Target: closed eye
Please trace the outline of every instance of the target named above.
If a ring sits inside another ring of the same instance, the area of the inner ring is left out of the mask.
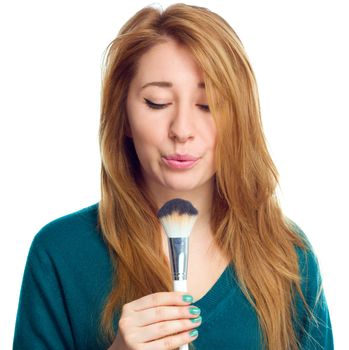
[[[144,98],[145,102],[148,106],[149,107],[152,109],[162,109],[167,105],[165,104],[156,104],[147,99]]]
[[[161,109],[165,108],[165,107],[170,104],[156,104],[149,100],[145,98],[144,97],[145,102],[149,108],[154,109]],[[209,106],[207,105],[198,105],[199,107],[205,111],[209,112]]]

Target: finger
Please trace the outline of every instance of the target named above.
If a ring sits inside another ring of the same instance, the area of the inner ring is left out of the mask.
[[[143,297],[127,304],[129,309],[136,312],[151,308],[158,306],[175,305],[189,305],[193,300],[189,302],[184,300],[184,296],[188,295],[188,293],[182,292],[157,292],[159,293],[154,293]]]
[[[201,316],[190,319],[184,319],[167,321],[155,323],[144,327],[140,328],[139,337],[137,340],[141,343],[144,343],[180,333],[187,331],[200,326],[202,322]]]
[[[198,330],[194,329],[195,330],[185,331],[184,332],[174,335],[169,336],[158,340],[147,343],[145,343],[143,349],[146,350],[171,350],[176,349],[181,346],[189,343],[196,339],[198,336]]]
[[[199,316],[201,312],[199,308],[194,305],[188,306],[161,306],[148,309],[137,312],[137,319],[135,325],[141,327],[156,323],[163,321],[181,319],[195,318]]]

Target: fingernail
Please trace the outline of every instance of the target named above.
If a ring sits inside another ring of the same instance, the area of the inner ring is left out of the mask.
[[[199,315],[201,311],[198,307],[190,307],[189,310],[190,314],[197,315]]]
[[[182,298],[183,301],[186,302],[192,303],[193,301],[193,297],[190,295],[183,295]]]
[[[193,330],[188,334],[192,337],[196,337],[198,335],[198,331],[199,330],[195,329]]]
[[[202,318],[200,315],[199,317],[195,318],[191,318],[190,320],[192,321],[190,322],[197,323],[201,322]]]

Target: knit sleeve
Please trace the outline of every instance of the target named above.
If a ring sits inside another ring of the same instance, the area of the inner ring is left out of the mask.
[[[55,268],[53,260],[42,242],[40,232],[38,233],[33,240],[28,254],[23,277],[17,313],[13,345],[13,350],[71,350],[75,349],[69,318],[66,307],[63,291],[60,284],[59,276]]]
[[[306,300],[314,316],[314,318],[305,312],[303,319],[304,332],[301,341],[301,350],[330,350],[334,349],[333,340],[333,336],[330,317],[326,299],[318,260],[312,248],[305,256],[305,259],[303,267],[303,291],[305,291]]]

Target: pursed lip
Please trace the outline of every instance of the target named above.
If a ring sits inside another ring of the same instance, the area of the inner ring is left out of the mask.
[[[171,154],[173,155],[164,156],[164,158],[168,160],[185,161],[195,161],[200,158],[189,154]]]

